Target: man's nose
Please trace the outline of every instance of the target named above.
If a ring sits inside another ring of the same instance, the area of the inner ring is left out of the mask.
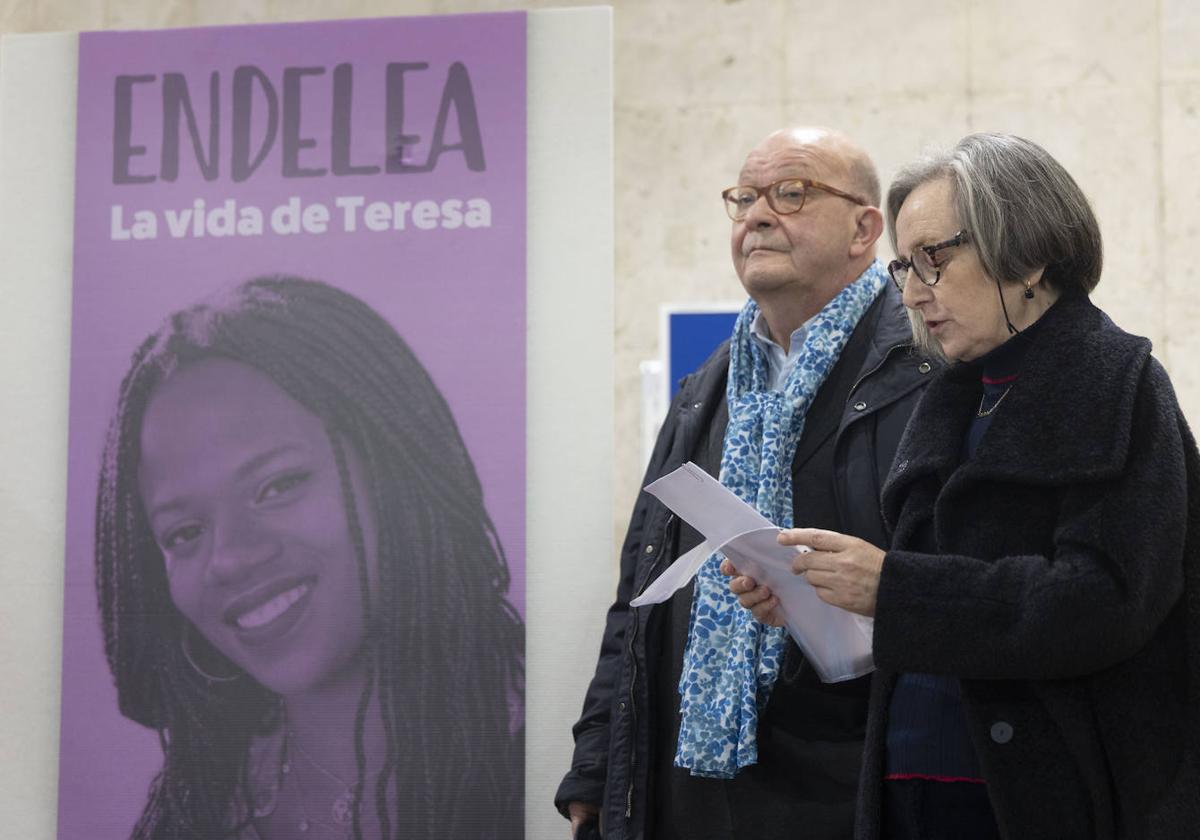
[[[771,208],[764,194],[760,194],[747,211],[742,223],[750,229],[771,227],[778,223],[778,216]]]
[[[214,532],[213,551],[206,572],[211,582],[224,585],[237,582],[245,578],[258,566],[276,556],[280,550],[280,542],[277,535],[254,517],[249,515],[240,514],[227,517],[225,521],[217,524]]]

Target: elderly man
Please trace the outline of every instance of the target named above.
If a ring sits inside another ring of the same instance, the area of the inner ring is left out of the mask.
[[[830,528],[885,544],[878,495],[902,431],[932,367],[915,352],[901,301],[874,253],[883,226],[875,168],[861,148],[834,130],[804,128],[776,131],[751,151],[724,203],[731,218],[733,267],[750,298],[729,341],[684,382],[663,424],[644,484],[692,459],[777,524]],[[870,677],[824,685],[785,632],[756,623],[734,598],[711,557],[691,584],[659,606],[632,609],[628,603],[677,557],[699,543],[701,536],[646,493],[638,499],[622,551],[618,594],[608,616],[597,668],[576,726],[574,762],[559,788],[555,803],[580,837],[598,832],[607,840],[697,840],[701,838],[843,838],[851,835]],[[692,632],[696,612],[706,617],[702,633]]]

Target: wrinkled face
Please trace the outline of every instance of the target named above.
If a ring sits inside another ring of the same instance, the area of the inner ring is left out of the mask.
[[[321,421],[261,373],[233,361],[210,359],[185,367],[169,377],[153,395],[143,422],[139,478],[142,500],[164,558],[173,603],[210,644],[269,689],[287,698],[359,676],[365,624],[356,558],[348,527],[341,484],[331,444]],[[376,534],[362,470],[353,452],[346,454],[371,572],[374,576]]]
[[[969,243],[937,251],[934,260],[940,271],[940,281],[933,287],[923,284],[911,270],[902,295],[904,304],[919,315],[948,358],[967,362],[986,354],[1009,338],[996,282],[985,273],[976,249]],[[908,260],[917,246],[938,244],[952,238],[963,226],[954,205],[955,191],[951,179],[942,178],[922,184],[911,192],[901,207],[895,222],[899,254]],[[1003,284],[1010,313],[1017,313],[1022,288],[1019,284]]]
[[[808,190],[802,210],[782,216],[771,210],[764,196],[760,197],[743,220],[732,223],[731,250],[734,267],[747,293],[753,298],[794,289],[807,292],[843,277],[850,261],[849,248],[855,232],[857,204],[818,190]],[[778,134],[770,137],[749,154],[738,179],[738,185],[764,187],[786,178],[808,178],[853,193],[844,163],[832,149],[825,148],[819,141],[805,142],[803,136]]]

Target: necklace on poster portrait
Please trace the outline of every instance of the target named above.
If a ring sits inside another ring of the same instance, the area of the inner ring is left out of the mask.
[[[288,759],[288,746],[294,746],[297,754],[314,769],[342,789],[333,799],[329,814],[332,824],[309,817],[305,803],[309,798],[298,774],[296,780],[301,808],[301,820],[297,827],[303,833],[307,833],[314,824],[341,832],[341,837],[348,837],[353,821],[355,809],[354,804],[357,783],[353,786],[324,766],[305,750],[299,740],[290,729],[285,729],[284,760]],[[293,769],[288,761],[289,771]]]
[[[351,840],[355,813],[355,799],[360,783],[351,784],[323,764],[305,748],[289,722],[284,708],[275,780],[268,788],[255,795],[253,815],[257,821],[274,815],[285,824],[276,828],[286,840]],[[287,814],[279,808],[285,796],[289,800],[295,798],[295,807],[289,805]],[[382,769],[369,774],[368,779],[378,779]],[[268,835],[260,824],[262,836],[275,837],[274,830]],[[328,791],[334,787],[339,791],[331,799]],[[310,770],[306,774],[304,764]]]

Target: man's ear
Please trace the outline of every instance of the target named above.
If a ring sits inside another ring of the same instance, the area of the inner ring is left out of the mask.
[[[883,232],[884,223],[882,214],[878,208],[866,206],[858,208],[855,214],[855,222],[856,226],[850,244],[849,255],[852,259],[859,257],[871,250]]]

